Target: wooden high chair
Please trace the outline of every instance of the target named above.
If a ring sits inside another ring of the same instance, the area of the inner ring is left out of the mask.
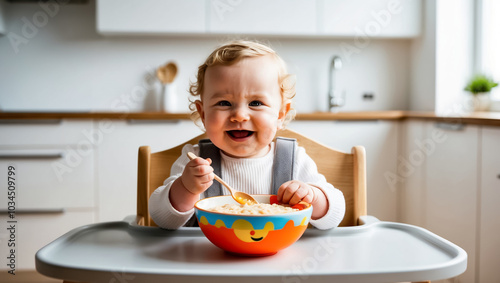
[[[314,160],[317,165],[319,173],[323,174],[329,183],[343,192],[346,202],[346,210],[344,218],[339,226],[353,226],[360,225],[359,217],[367,214],[366,193],[366,166],[365,149],[361,146],[356,146],[352,148],[351,153],[344,153],[330,148],[289,129],[278,131],[277,135],[282,137],[295,138],[300,146],[304,147],[308,155]],[[155,189],[162,185],[164,181],[170,174],[170,168],[180,155],[185,144],[197,144],[200,139],[206,138],[206,134],[202,134],[176,147],[159,152],[151,153],[149,146],[143,146],[139,147],[138,164],[137,218],[137,224],[145,226],[157,226],[149,215],[148,208],[149,197]]]

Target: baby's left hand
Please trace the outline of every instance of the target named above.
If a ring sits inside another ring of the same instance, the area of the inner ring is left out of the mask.
[[[302,201],[309,203],[313,203],[315,199],[315,192],[313,188],[309,185],[300,181],[294,180],[283,183],[278,190],[277,194],[277,198],[279,202],[292,205],[294,205]]]

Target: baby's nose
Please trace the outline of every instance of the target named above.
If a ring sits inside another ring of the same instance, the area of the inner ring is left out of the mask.
[[[234,122],[240,122],[249,120],[249,115],[248,111],[242,107],[236,107],[231,113],[231,121]]]

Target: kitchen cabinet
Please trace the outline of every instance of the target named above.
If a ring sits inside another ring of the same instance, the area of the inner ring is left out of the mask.
[[[384,221],[397,221],[397,188],[387,176],[397,172],[396,162],[398,151],[398,135],[399,123],[390,121],[374,120],[372,121],[292,121],[288,127],[333,148],[346,152],[350,152],[352,147],[358,145],[364,146],[366,150],[367,166],[367,196],[368,214],[372,215]]]
[[[428,122],[426,126],[424,139],[420,141],[424,158],[426,158],[424,195],[426,195],[425,216],[425,228],[453,242],[466,250],[468,257],[468,264],[466,272],[458,277],[459,282],[474,282],[475,270],[477,207],[477,194],[479,130],[479,126],[468,125],[464,126],[457,124],[439,124]]]
[[[500,276],[500,271],[498,267],[498,262],[500,262],[500,227],[500,206],[500,152],[498,148],[500,139],[500,128],[487,127],[483,127],[481,131],[480,170],[480,186],[479,195],[480,201],[479,220],[479,236],[478,243],[479,255],[478,259],[479,261],[478,268],[479,278],[478,282],[496,282]]]
[[[6,185],[8,167],[13,166],[17,183],[17,188],[19,192],[19,201],[17,208],[21,210],[62,211],[68,208],[86,208],[95,206],[94,195],[94,160],[92,151],[86,156],[78,155],[79,148],[75,146],[69,146],[64,148],[48,149],[39,148],[31,149],[6,149],[0,146],[0,167],[5,173],[0,179]],[[2,197],[7,195],[7,186],[1,186]],[[6,201],[0,204],[0,209],[7,209]]]
[[[468,270],[453,282],[496,282],[500,275],[497,263],[500,259],[500,241],[498,237],[500,230],[499,210],[500,194],[500,152],[497,143],[500,139],[500,128],[468,125],[461,128],[460,124],[441,124],[446,128],[436,127],[435,123],[416,120],[406,120],[402,132],[402,155],[399,159],[405,161],[398,164],[401,187],[401,217],[400,221],[424,227],[464,248],[468,254]]]
[[[63,148],[68,145],[77,145],[83,149],[87,147],[87,143],[91,142],[91,138],[93,133],[92,122],[88,120],[81,120],[47,119],[45,120],[0,120],[0,130],[2,134],[0,137],[0,146],[7,147],[26,148],[26,149],[38,147],[47,148]]]
[[[321,29],[320,34],[324,35],[339,36],[347,36],[356,38],[355,45],[359,48],[363,47],[369,43],[369,38],[374,37],[415,37],[419,35],[421,31],[422,19],[422,0],[356,0],[352,1],[332,0],[318,0],[319,12],[322,23],[319,25]]]
[[[69,208],[87,208],[95,206],[94,197],[94,144],[89,138],[93,135],[92,123],[88,121],[47,120],[41,123],[28,120],[29,121],[8,121],[0,125],[0,131],[2,135],[0,139],[0,166],[6,170],[8,166],[14,166],[16,179],[18,183],[19,197],[17,208],[21,210],[52,211],[59,211]],[[1,186],[2,197],[7,196],[7,186]],[[7,209],[7,202],[0,202],[0,209]],[[7,174],[0,174],[0,178],[7,183]]]
[[[16,258],[16,271],[20,272],[34,270],[34,258],[36,251],[62,234],[78,226],[95,222],[96,210],[94,178],[94,145],[89,137],[93,136],[92,121],[42,120],[2,120],[0,126],[0,180],[0,209],[4,212],[0,218],[4,232],[0,234],[2,244],[0,250],[2,255],[10,255],[10,249],[14,247]],[[8,246],[4,240],[15,239],[14,246]],[[7,274],[8,266],[4,264],[0,268],[3,273]],[[8,230],[12,224],[14,229]]]
[[[93,210],[89,209],[82,209],[78,210],[72,210],[59,213],[30,213],[16,214],[17,224],[6,223],[11,220],[4,212],[0,217],[2,225],[2,234],[0,234],[0,253],[3,258],[3,262],[8,262],[4,259],[10,255],[10,249],[15,249],[16,255],[16,276],[21,272],[28,272],[35,269],[35,255],[37,251],[54,240],[72,229],[95,222],[95,214]],[[9,247],[6,243],[10,238],[9,225],[15,225],[15,247]],[[10,276],[7,272],[10,268],[3,264],[0,269],[3,278]],[[15,276],[12,276],[13,281],[6,280],[8,282],[17,282]]]
[[[420,35],[422,22],[422,0],[356,0],[352,1],[332,0],[214,0],[189,0],[185,1],[173,0],[97,0],[97,29],[99,33],[109,35],[156,35],[172,34],[177,35],[198,35],[203,34],[272,35],[292,37],[354,37],[352,45],[345,48],[364,48],[369,42],[369,38],[375,37],[384,38],[411,38]]]
[[[239,34],[304,35],[313,35],[317,33],[316,2],[307,0],[242,0],[238,1],[218,0],[210,0],[208,32],[223,34],[228,33]]]
[[[136,215],[137,175],[137,159],[139,146],[150,145],[152,152],[164,150],[178,145],[202,133],[200,129],[190,120],[167,120],[161,121],[135,120],[112,120],[108,132],[97,147],[97,185],[99,205],[98,221],[118,221],[129,215]],[[103,121],[95,121],[96,128]],[[169,173],[171,168],[165,168]]]
[[[427,121],[410,120],[405,122],[401,143],[401,154],[398,158],[398,174],[401,191],[401,217],[400,221],[421,226],[447,239],[465,249],[468,255],[468,270],[453,282],[475,282],[477,231],[478,170],[479,155],[478,157],[480,127],[472,125],[463,125],[455,123],[438,123]]]
[[[421,143],[425,134],[426,126],[426,122],[415,120],[407,120],[401,125],[400,144],[400,148],[397,163],[397,174],[390,176],[391,183],[398,187],[400,194],[400,213],[398,221],[424,227],[424,213],[425,195],[424,191],[425,185],[425,165],[426,161],[424,152]]]
[[[191,33],[198,34],[206,32],[206,1],[194,0],[185,0],[181,1],[175,0],[98,0],[96,9],[97,31],[102,34],[175,34]]]

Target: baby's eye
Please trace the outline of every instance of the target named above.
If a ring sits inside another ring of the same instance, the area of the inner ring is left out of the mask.
[[[215,105],[220,106],[231,106],[231,103],[228,101],[220,101]]]
[[[249,106],[261,106],[264,104],[260,101],[254,101],[250,102]]]

